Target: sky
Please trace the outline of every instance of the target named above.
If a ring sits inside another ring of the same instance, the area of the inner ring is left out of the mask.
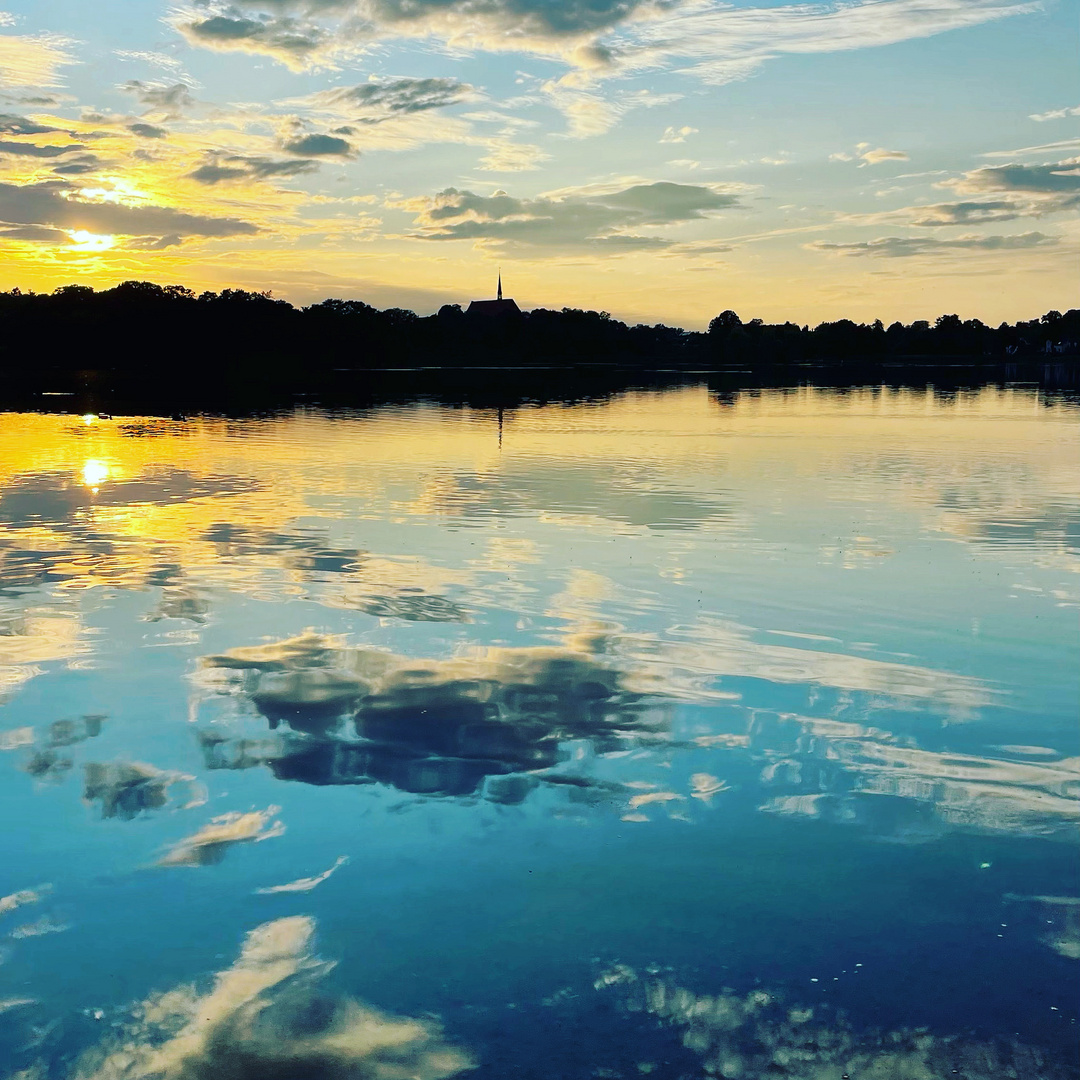
[[[996,325],[1076,306],[1080,159],[1076,16],[1062,0],[850,0],[844,3],[763,3],[698,0],[8,0],[0,15],[0,288],[46,291],[74,282],[104,289],[128,278],[182,284],[196,290],[248,287],[305,305],[333,296],[427,312],[493,295],[497,273],[522,308],[592,307],[627,321],[702,327],[725,308],[764,321],[911,320],[951,313]]]

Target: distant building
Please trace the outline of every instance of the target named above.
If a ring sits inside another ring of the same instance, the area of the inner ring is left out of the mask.
[[[471,302],[467,310],[466,314],[470,316],[481,316],[487,318],[512,316],[521,314],[519,307],[512,298],[503,298],[501,271],[498,279],[497,298],[493,300],[475,300]]]

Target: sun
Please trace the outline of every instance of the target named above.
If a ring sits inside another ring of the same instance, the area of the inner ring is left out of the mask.
[[[85,251],[103,251],[112,248],[115,243],[115,237],[111,235],[92,234],[86,230],[75,230],[68,233],[72,241],[72,245],[76,250]]]

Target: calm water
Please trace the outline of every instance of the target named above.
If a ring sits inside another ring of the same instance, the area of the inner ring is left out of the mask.
[[[243,421],[0,414],[0,1074],[85,1078],[348,1077],[437,1080],[473,1066],[477,1077],[890,1077],[1048,1075],[1073,1067],[1080,951],[1078,653],[1080,590],[1080,409],[1031,391],[990,389],[943,398],[919,391],[801,391],[718,398],[694,388],[496,414],[426,405]]]

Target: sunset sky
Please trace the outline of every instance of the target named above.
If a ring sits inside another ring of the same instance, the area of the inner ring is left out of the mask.
[[[303,305],[334,295],[425,312],[493,294],[497,269],[521,306],[602,308],[625,320],[703,327],[723,308],[770,321],[930,319],[947,311],[995,324],[1076,306],[1080,150],[1075,11],[1060,0],[854,0],[844,4],[722,3],[717,0],[167,0],[8,0],[0,19],[0,287],[45,290],[76,282],[106,287],[131,277],[204,289],[262,288]]]

